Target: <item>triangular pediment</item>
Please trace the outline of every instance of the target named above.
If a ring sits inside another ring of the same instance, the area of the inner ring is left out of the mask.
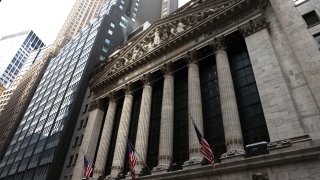
[[[148,29],[128,42],[116,51],[109,59],[106,63],[100,66],[91,84],[100,85],[107,79],[109,79],[128,67],[132,67],[140,59],[149,56],[153,52],[165,45],[187,33],[192,33],[199,25],[216,15],[223,12],[240,1],[234,0],[195,0],[186,4],[175,12],[151,25]]]

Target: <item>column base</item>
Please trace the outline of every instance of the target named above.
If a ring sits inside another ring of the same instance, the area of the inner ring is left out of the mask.
[[[159,165],[153,168],[152,173],[153,174],[155,175],[160,174],[166,173],[170,165],[168,164],[163,164]]]
[[[237,160],[241,160],[244,159],[245,152],[244,150],[240,150],[236,149],[238,150],[232,150],[221,155],[221,158],[220,158],[222,162],[229,162]]]
[[[111,174],[106,177],[106,179],[112,179],[113,180],[121,178],[119,179],[123,179],[127,176],[121,173],[119,174]]]
[[[125,175],[125,179],[132,179],[131,172],[130,171],[126,174],[128,175]],[[137,173],[135,177],[139,177],[137,175]]]
[[[203,159],[204,158],[196,157],[194,158],[192,158],[187,161],[184,162],[182,166],[184,170],[185,169],[191,169],[201,167],[201,163]]]

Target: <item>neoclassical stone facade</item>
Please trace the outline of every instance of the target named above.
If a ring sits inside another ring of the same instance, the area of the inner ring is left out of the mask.
[[[194,0],[169,16],[156,22],[146,31],[129,41],[96,69],[90,83],[95,99],[92,105],[87,128],[84,135],[82,149],[95,163],[95,171],[93,178],[105,177],[109,179],[117,178],[121,174],[128,175],[127,138],[134,144],[139,156],[135,170],[140,179],[244,179],[319,179],[320,175],[320,52],[292,0]],[[203,162],[199,144],[191,122],[191,117],[214,150],[216,164],[215,169]],[[251,144],[266,142],[268,153],[263,152],[254,155],[249,152]],[[74,173],[82,173],[80,168]]]

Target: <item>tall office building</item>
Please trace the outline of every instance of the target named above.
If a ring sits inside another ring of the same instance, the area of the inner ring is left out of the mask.
[[[319,11],[320,7],[319,0],[299,0],[297,4],[290,0],[192,0],[173,13],[151,25],[148,29],[129,41],[126,46],[118,51],[116,56],[112,56],[93,72],[90,87],[94,96],[81,147],[95,166],[94,179],[102,175],[107,179],[116,178],[125,178],[129,171],[129,162],[127,152],[128,138],[135,147],[137,158],[135,173],[139,179],[149,180],[160,179],[180,179],[205,180],[209,179],[230,180],[247,180],[320,179],[320,53],[317,43],[320,27]],[[207,152],[199,143],[194,123],[214,153],[215,167],[205,161],[203,153]]]
[[[68,148],[81,106],[78,105],[82,103],[85,94],[89,78],[89,74],[93,66],[105,59],[107,55],[124,42],[127,29],[129,16],[132,5],[131,1],[109,1],[107,5],[102,10],[99,16],[82,29],[74,38],[63,47],[58,55],[50,61],[23,115],[20,123],[16,130],[0,163],[0,178],[48,179],[58,179],[60,175]],[[136,11],[147,7],[139,6]],[[89,110],[87,105],[85,111]]]
[[[0,108],[2,112],[0,115],[0,119],[3,119],[1,128],[0,153],[0,158],[4,153],[4,151],[13,134],[14,133],[22,115],[23,115],[39,81],[51,58],[57,55],[60,49],[63,44],[59,44],[55,43],[53,46],[46,48],[42,49],[39,53],[35,52],[29,58],[29,62],[26,62],[26,64],[21,71],[23,71],[22,74],[27,68],[28,70],[30,64],[33,64],[33,67],[22,76],[20,76],[19,80],[14,81],[13,85],[0,97]],[[75,32],[69,32],[68,28],[74,29],[78,31],[94,16],[98,13],[101,6],[101,1],[76,1],[76,2],[57,38],[56,37],[56,42],[60,41],[65,42],[74,36]],[[33,56],[37,56],[37,58],[33,60]],[[35,60],[40,62],[32,62]],[[12,128],[6,128],[10,126]]]
[[[1,135],[0,144],[0,157],[2,157],[11,139],[15,132],[15,131],[21,120],[21,118],[24,113],[36,87],[39,82],[39,76],[41,77],[46,66],[48,62],[45,60],[49,59],[49,53],[46,53],[43,58],[34,63],[34,65],[30,68],[28,72],[24,74],[17,85],[12,87],[5,91],[1,97],[1,102],[4,106],[0,114],[0,132],[1,130],[0,137]]]
[[[43,56],[48,49],[50,47],[46,46],[32,51],[29,55],[17,76],[10,85],[3,93],[4,94],[0,95],[0,118],[1,116],[1,112],[5,107],[12,94],[16,88],[19,82],[23,77],[23,76],[31,67],[35,62],[42,59],[43,57]],[[0,139],[2,139],[1,137]],[[1,148],[1,144],[0,146]]]
[[[0,40],[0,83],[4,86],[8,86],[15,78],[24,64],[30,52],[36,49],[43,47],[44,43],[39,38],[33,31],[26,31],[2,37]]]
[[[102,6],[106,1],[107,0],[76,0],[76,1],[73,7],[63,25],[53,45],[55,51],[59,51],[62,47],[76,35],[77,35],[80,30],[87,24],[88,24],[90,20],[97,16]]]

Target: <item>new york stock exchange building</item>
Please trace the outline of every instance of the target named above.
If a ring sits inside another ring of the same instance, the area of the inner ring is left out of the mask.
[[[131,179],[127,152],[128,138],[138,152],[135,170],[137,179],[201,179],[222,180],[235,179],[239,180],[296,179],[320,179],[320,52],[315,41],[306,26],[292,0],[194,0],[177,11],[151,25],[146,31],[140,33],[111,55],[108,60],[95,69],[90,85],[95,98],[90,108],[90,115],[82,146],[89,159],[93,159],[95,165],[92,179],[107,179],[124,178]],[[210,145],[215,157],[215,168],[204,161],[197,135],[193,126],[192,119]]]

